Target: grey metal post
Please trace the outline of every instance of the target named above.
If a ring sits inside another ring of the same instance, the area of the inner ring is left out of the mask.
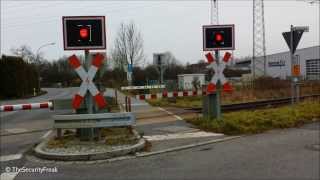
[[[93,112],[94,107],[93,106],[92,97],[91,93],[86,93],[85,98],[85,106],[88,114],[92,114]],[[94,130],[93,128],[89,128],[87,129],[83,129],[83,136],[89,136],[86,138],[90,138],[88,139],[93,140],[94,136]],[[85,67],[87,71],[90,67],[91,61],[90,63],[89,54],[89,50],[85,50]]]
[[[291,67],[291,104],[294,104],[295,98],[295,84],[293,74],[293,57],[294,59],[293,54],[293,25],[291,25],[290,30],[290,51]]]
[[[221,101],[220,97],[221,91],[221,84],[220,79],[217,83],[216,98],[216,117],[217,119],[221,119],[221,105],[220,101]],[[217,49],[215,52],[215,56],[217,63],[218,67],[220,63],[220,59],[219,52]]]
[[[221,119],[221,108],[220,97],[221,87],[221,83],[218,81],[216,85],[216,92],[209,94],[205,97],[204,96],[203,107],[203,116],[209,119],[213,118],[220,119]],[[215,51],[215,58],[218,65],[219,65],[219,51]],[[215,73],[217,73],[216,71]]]
[[[92,97],[91,93],[86,93],[85,99],[86,103],[87,112],[90,114],[94,113],[93,112],[93,106]],[[90,69],[90,63],[91,65],[89,57],[89,50],[85,50],[85,67],[88,72],[89,67]]]
[[[163,83],[164,77],[163,78],[164,74],[164,68],[162,64],[160,67],[160,84],[162,84]]]
[[[299,103],[300,101],[300,84],[299,83],[295,84],[297,85],[296,89],[297,87],[296,91],[297,95],[296,93],[297,98],[296,102]]]

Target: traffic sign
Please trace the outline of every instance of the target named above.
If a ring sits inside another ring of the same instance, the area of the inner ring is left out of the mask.
[[[294,30],[296,31],[292,31],[293,33],[293,49],[291,49],[291,32],[284,32],[282,34],[289,48],[293,55],[295,53],[296,49],[301,38],[304,31],[302,30]]]
[[[105,21],[105,16],[65,16],[62,18],[63,22],[63,26],[64,48],[66,50],[79,50],[100,49],[106,49],[106,44]]]
[[[153,56],[153,64],[157,66],[162,66],[168,63],[167,60],[166,54],[164,53],[154,53]]]
[[[133,68],[132,64],[128,64],[128,72],[132,72],[131,73],[133,72]]]
[[[204,25],[203,28],[203,49],[204,51],[223,50],[234,50],[235,48],[234,29],[234,25],[232,24],[230,25]]]
[[[211,60],[210,56],[211,58],[212,56],[210,52],[206,54],[207,59],[210,64],[206,67],[208,68],[212,68],[213,69],[215,73],[207,87],[207,91],[208,93],[212,93],[216,91],[216,84],[217,84],[219,80],[222,85],[223,89],[223,91],[228,92],[232,91],[232,87],[230,83],[228,82],[223,73],[224,69],[225,69],[226,65],[230,59],[232,53],[226,52],[222,60],[218,65],[215,60]]]
[[[81,64],[80,60],[74,55],[72,55],[69,59],[69,63],[75,70],[80,77],[83,82],[81,84],[79,92],[77,93],[73,99],[72,105],[74,109],[78,109],[80,106],[83,100],[85,95],[88,90],[91,93],[99,107],[100,108],[104,108],[107,104],[104,98],[102,93],[99,92],[99,91],[93,82],[93,79],[100,66],[101,66],[104,58],[104,56],[98,53],[99,54],[96,54],[94,60],[93,58],[92,64],[87,73]]]
[[[293,65],[293,67],[292,72],[293,76],[300,76],[300,65],[297,64]]]

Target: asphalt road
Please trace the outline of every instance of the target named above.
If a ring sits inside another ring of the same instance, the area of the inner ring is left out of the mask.
[[[189,180],[208,179],[293,179],[301,180],[314,179],[319,179],[320,159],[320,151],[311,150],[310,145],[319,144],[320,123],[313,123],[300,128],[277,130],[262,134],[249,136],[234,140],[171,153],[107,163],[84,164],[49,163],[34,161],[23,157],[1,162],[1,179],[6,167],[25,167],[30,168],[37,167],[56,167],[59,173],[16,173],[14,179],[18,180],[28,179],[32,180],[43,179],[63,179],[68,180],[77,179],[106,179],[110,180],[125,179],[147,180],[158,179],[168,180],[175,179],[185,179]],[[11,129],[22,130],[50,127],[51,122],[50,118],[53,112],[46,110],[38,110],[30,112],[26,111],[21,111],[4,115],[6,113],[0,113],[1,127],[1,132],[6,132]],[[0,136],[1,148],[1,156],[21,154],[28,149],[35,143],[39,141],[46,131],[42,132],[18,135],[4,136]],[[6,101],[5,103],[11,103],[36,102],[56,98],[70,98],[78,88],[68,88],[66,89],[49,89],[48,94],[38,97],[25,100]],[[150,108],[146,105],[142,102],[135,102],[137,108]],[[113,91],[107,90],[107,93],[113,93]]]
[[[1,134],[22,133],[42,129],[47,129],[52,127],[51,117],[55,112],[51,111],[48,109],[39,109],[37,110],[24,111],[2,112],[0,114],[1,128],[0,130]],[[0,148],[1,152],[1,156],[13,154],[18,154],[23,152],[31,146],[38,141],[41,136],[46,133],[45,130],[44,132],[25,134],[5,136],[0,136],[1,144]],[[71,98],[73,93],[76,92],[77,88],[51,88],[49,89],[44,89],[49,93],[37,97],[26,99],[13,100],[7,101],[1,101],[0,104],[13,104],[24,103],[41,102],[56,98]]]
[[[53,114],[65,113],[71,110],[64,110],[54,111],[47,109],[35,109],[37,110],[24,111],[2,112],[0,114],[0,130],[1,134],[24,133],[51,128],[53,124],[51,117]],[[3,136],[0,137],[1,143],[0,149],[1,151],[1,156],[5,155],[14,154],[20,153],[25,151],[28,147],[38,141],[41,136],[47,132],[43,130],[43,132],[26,134]],[[0,101],[0,104],[16,104],[23,103],[42,102],[54,99],[71,99],[78,90],[78,87],[72,88],[44,88],[48,93],[41,96],[25,99],[3,101]],[[114,92],[113,89],[107,89],[104,95],[114,96]]]
[[[310,145],[319,143],[319,123],[310,124],[298,129],[277,130],[262,134],[249,136],[229,141],[161,155],[131,159],[110,163],[88,164],[69,164],[43,163],[28,161],[22,166],[29,167],[57,167],[59,173],[19,173],[15,179],[20,180],[28,179],[32,180],[45,179],[56,179],[71,180],[86,179],[131,180],[154,180],[152,179],[171,180],[181,179],[190,180],[202,180],[223,179],[242,180],[261,179],[265,180],[270,179],[293,180],[319,180],[319,152],[308,148]]]

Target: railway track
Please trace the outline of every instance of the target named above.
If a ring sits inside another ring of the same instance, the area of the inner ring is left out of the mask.
[[[287,105],[291,103],[291,98],[283,98],[279,99],[276,99],[259,101],[243,103],[231,104],[226,105],[222,105],[221,108],[222,112],[228,112],[232,111],[256,109],[268,107],[274,107],[283,105]],[[312,99],[316,99],[320,101],[320,94],[315,94],[317,95],[309,95],[300,97],[300,100]],[[196,112],[201,112],[202,110],[202,108],[189,108],[189,110],[192,110]]]

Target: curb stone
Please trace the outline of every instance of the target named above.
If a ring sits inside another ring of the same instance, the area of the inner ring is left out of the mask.
[[[126,160],[131,159],[146,157],[161,154],[188,149],[195,147],[203,146],[205,145],[217,143],[231,140],[243,137],[245,136],[230,136],[232,137],[227,137],[225,138],[212,140],[198,143],[191,144],[183,146],[166,149],[159,151],[143,153],[135,153],[135,155],[126,155],[117,157],[113,157],[108,159],[104,159],[94,160],[93,159],[85,161],[81,161],[77,160],[73,161],[69,160],[70,161],[54,161],[46,159],[35,159],[37,158],[31,156],[27,159],[34,160],[40,162],[50,163],[51,162],[55,163],[70,164],[88,164],[105,163],[109,163]]]
[[[43,147],[46,146],[50,138],[46,138],[45,140],[36,146],[33,150],[35,156],[39,158],[47,159],[48,160],[69,161],[87,161],[102,160],[111,158],[119,156],[123,156],[132,153],[134,153],[144,148],[145,143],[145,139],[144,138],[140,138],[138,143],[128,147],[122,149],[109,151],[101,153],[97,153],[79,154],[75,154],[73,155],[67,154],[51,153],[43,151]],[[140,137],[137,131],[133,130],[134,134],[136,137]]]
[[[203,142],[191,144],[177,147],[165,149],[163,150],[152,152],[140,153],[136,153],[136,157],[143,157],[155,155],[160,154],[176,151],[178,151],[195,147],[211,144],[215,143],[222,142],[242,137],[244,136],[233,136],[229,137],[226,137],[221,139],[217,139]]]

